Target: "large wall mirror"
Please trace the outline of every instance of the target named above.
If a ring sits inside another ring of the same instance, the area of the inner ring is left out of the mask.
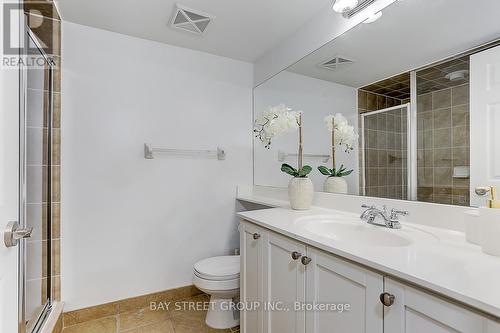
[[[488,93],[491,86],[500,84],[500,26],[498,22],[500,1],[482,0],[477,1],[459,0],[404,0],[395,2],[383,10],[382,16],[374,22],[360,24],[294,64],[254,89],[254,120],[273,107],[284,106],[293,110],[302,111],[304,163],[314,168],[310,175],[316,191],[330,191],[339,193],[467,206],[482,206],[488,197],[475,192],[477,187],[500,185],[500,97]],[[274,138],[268,148],[256,137],[254,144],[254,177],[256,185],[286,187],[291,178],[280,170],[282,163],[297,164],[297,132],[291,132]],[[333,121],[352,127],[356,137],[349,149],[335,142],[335,160],[332,159],[332,133],[327,129],[328,115],[336,115]],[[333,169],[334,164],[337,172],[342,164],[349,173],[340,178],[347,184],[346,188],[325,188],[325,176],[318,169],[318,165]]]

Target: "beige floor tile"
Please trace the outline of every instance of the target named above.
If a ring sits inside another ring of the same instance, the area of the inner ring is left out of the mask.
[[[165,321],[158,322],[151,324],[135,328],[130,330],[126,330],[120,329],[120,333],[174,333],[175,331],[172,322],[169,320],[163,320]]]
[[[175,329],[175,333],[228,333],[232,332],[229,329],[225,330],[219,330],[208,327],[205,323],[206,315],[206,311],[202,310],[194,309],[189,307],[181,310],[176,309],[172,309],[171,314],[171,319]],[[208,295],[198,295],[184,300],[184,302],[196,302],[200,303],[204,302],[208,304],[209,300]]]
[[[120,330],[122,331],[134,328],[168,320],[170,318],[169,311],[163,310],[152,310],[148,308],[138,310],[121,313],[119,316]]]
[[[116,302],[113,302],[100,305],[67,312],[63,314],[64,320],[64,326],[69,326],[90,321],[98,319],[115,315],[117,312],[117,306]]]
[[[117,320],[116,316],[110,316],[112,317],[107,317],[96,320],[86,322],[63,328],[63,333],[116,333],[117,329]]]

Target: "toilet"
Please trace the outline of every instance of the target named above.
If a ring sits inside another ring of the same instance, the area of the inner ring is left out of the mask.
[[[216,329],[227,329],[239,325],[239,311],[235,310],[233,303],[239,302],[240,272],[240,255],[233,256],[221,256],[204,259],[194,264],[193,275],[193,283],[197,288],[210,296],[210,304],[205,322],[209,326]]]

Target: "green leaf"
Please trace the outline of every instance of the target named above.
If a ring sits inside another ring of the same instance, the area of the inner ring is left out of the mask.
[[[281,165],[281,171],[286,173],[294,177],[297,177],[298,175],[298,171],[296,169],[289,165],[285,163]]]
[[[350,171],[341,172],[343,173],[339,174],[339,177],[344,177],[349,175],[354,171],[352,170],[348,170]]]
[[[305,177],[312,171],[312,167],[308,166],[310,165],[304,165],[302,169],[298,170],[298,177],[304,178]]]
[[[324,166],[319,166],[318,169],[319,170],[321,174],[328,176],[330,176],[332,173],[332,171],[326,167]]]

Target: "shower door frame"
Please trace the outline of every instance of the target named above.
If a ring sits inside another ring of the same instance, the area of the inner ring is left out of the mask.
[[[417,150],[413,139],[412,126],[413,123],[412,118],[412,102],[399,105],[379,110],[363,113],[361,115],[361,152],[362,150],[361,161],[362,188],[363,194],[361,195],[366,196],[366,168],[365,133],[365,117],[396,110],[406,108],[407,118],[407,164],[406,168],[407,170],[407,200],[414,200],[413,195],[415,185],[413,183],[413,165],[416,165],[414,159],[416,155],[412,153],[413,149]]]
[[[21,56],[24,63],[20,64],[20,103],[19,126],[19,169],[19,222],[22,227],[26,227],[27,223],[27,215],[26,211],[27,197],[27,148],[26,143],[27,127],[28,89],[28,62],[30,42],[34,44],[44,59],[48,67],[49,96],[48,100],[47,121],[47,209],[47,252],[46,271],[47,301],[42,306],[35,321],[31,322],[33,318],[26,318],[27,277],[26,273],[27,257],[26,240],[22,239],[19,245],[18,286],[18,325],[19,333],[35,333],[40,331],[52,308],[52,260],[51,256],[52,250],[52,168],[52,140],[53,114],[54,62],[52,58],[48,56],[38,41],[36,36],[31,30],[28,25],[26,16],[24,16],[24,21],[21,25],[22,34],[24,43]],[[27,323],[28,319],[30,320],[28,327]]]

